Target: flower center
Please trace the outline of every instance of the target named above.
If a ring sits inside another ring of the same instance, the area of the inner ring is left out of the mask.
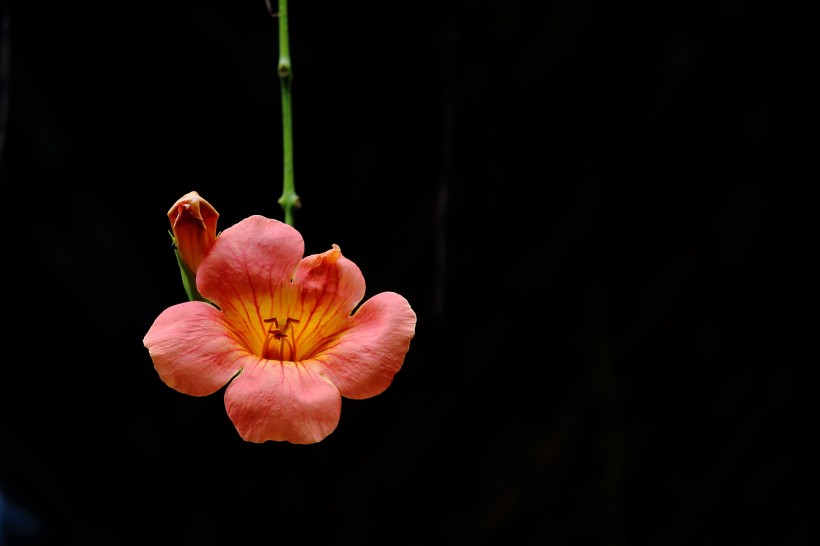
[[[288,317],[281,329],[277,317],[264,319],[264,322],[271,325],[266,334],[261,357],[273,360],[285,360],[296,361],[296,343],[294,329],[294,324],[299,324],[299,320]],[[290,331],[291,337],[287,336]],[[287,355],[284,350],[288,349]]]

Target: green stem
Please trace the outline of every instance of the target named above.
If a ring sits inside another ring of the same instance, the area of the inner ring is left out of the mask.
[[[285,213],[285,223],[294,226],[293,209],[301,206],[300,199],[295,191],[294,178],[291,91],[292,83],[292,72],[289,48],[287,7],[287,0],[278,0],[279,40],[280,53],[277,72],[280,80],[282,103],[283,151],[283,192],[278,201]]]

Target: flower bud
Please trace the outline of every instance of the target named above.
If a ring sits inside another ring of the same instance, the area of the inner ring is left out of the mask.
[[[174,242],[180,258],[191,274],[195,275],[200,264],[212,247],[216,238],[216,227],[219,214],[212,206],[195,191],[186,194],[174,203],[168,212],[168,217],[171,225]]]

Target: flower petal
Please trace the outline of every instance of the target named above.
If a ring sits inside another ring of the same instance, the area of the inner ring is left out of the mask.
[[[221,232],[211,250],[197,272],[197,287],[200,293],[223,309],[240,299],[254,307],[262,297],[281,291],[283,287],[289,286],[294,272],[304,253],[304,242],[300,233],[292,227],[277,220],[255,215],[243,220]]]
[[[394,376],[402,366],[411,340],[415,333],[416,315],[405,298],[395,292],[382,292],[365,301],[350,319],[351,325],[338,342],[317,359],[325,364],[323,373],[334,383],[343,397],[355,399],[369,398],[383,392],[392,382]]]
[[[317,309],[324,313],[338,314],[343,318],[347,318],[365,294],[365,280],[359,268],[350,260],[343,256],[338,245],[333,244],[331,250],[320,254],[304,257],[294,275],[293,284],[299,288],[301,302],[304,307],[316,311]]]
[[[296,444],[307,444],[319,442],[335,430],[340,418],[341,406],[341,397],[336,387],[321,375],[320,367],[313,363],[296,363],[271,360],[259,360],[257,365],[248,367],[226,388],[225,401],[227,412],[241,437],[247,441],[260,443],[268,440],[285,441]]]
[[[158,316],[143,339],[143,343],[148,350],[155,368],[163,382],[177,391],[194,396],[205,396],[215,392],[229,381],[243,365],[242,359],[249,354],[231,337],[220,312],[210,304],[196,301],[177,304],[167,309]]]
[[[224,313],[225,322],[231,325],[235,334],[250,352],[259,354],[268,328],[263,321],[273,316],[273,308],[288,309],[295,293],[291,284],[291,278],[304,252],[304,242],[300,234],[292,227],[277,220],[253,215],[222,231],[197,273],[197,289],[202,296],[217,305]]]

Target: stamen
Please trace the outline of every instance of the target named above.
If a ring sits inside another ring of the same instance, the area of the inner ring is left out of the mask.
[[[291,318],[287,318],[283,327],[280,330],[278,319],[275,317],[262,320],[267,324],[274,324],[268,329],[262,351],[261,357],[283,361],[284,359],[284,347],[286,343],[290,351],[290,360],[295,362],[297,354],[296,351],[295,341],[294,324],[298,324],[301,321]],[[268,355],[272,340],[279,341],[278,354],[272,355]],[[288,329],[294,334],[292,338],[288,338]]]

